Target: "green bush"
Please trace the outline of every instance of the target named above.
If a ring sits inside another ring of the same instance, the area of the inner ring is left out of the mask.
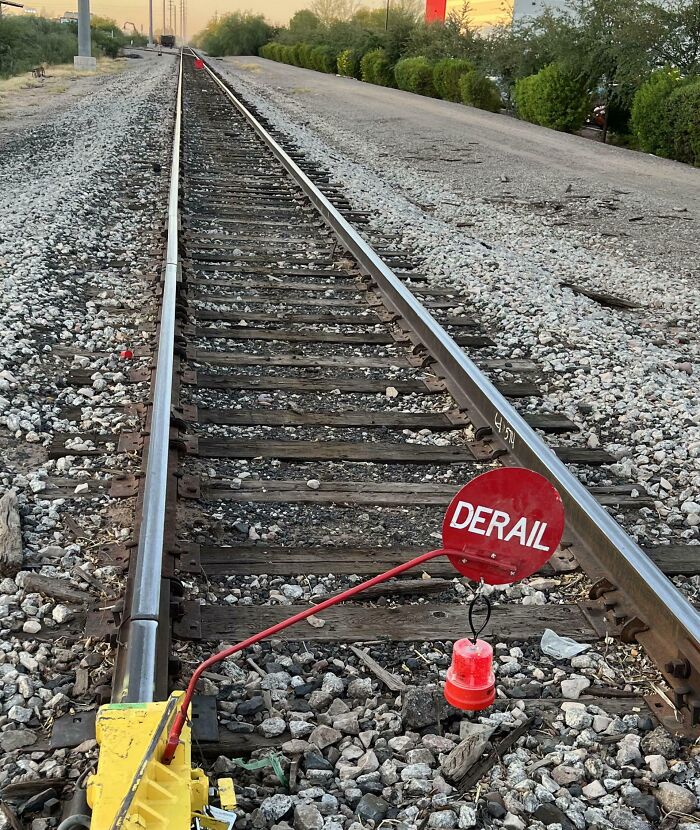
[[[299,65],[308,69],[313,69],[313,62],[312,55],[314,47],[311,44],[303,43],[298,46],[299,60]]]
[[[361,74],[361,62],[362,54],[360,50],[354,49],[344,49],[337,57],[338,74],[348,77],[360,78]]]
[[[265,19],[262,15],[258,15],[248,12],[241,12],[237,11],[210,21],[202,32],[195,36],[193,43],[212,55],[253,55],[258,54],[261,47],[274,36],[275,30]]]
[[[461,59],[445,58],[436,62],[433,69],[433,83],[438,96],[445,100],[458,102],[462,100],[459,85],[459,81],[464,74],[474,69],[474,67],[470,61]]]
[[[318,71],[330,74],[334,74],[337,69],[337,64],[336,55],[331,46],[321,45],[314,48],[311,53],[312,62],[313,68]]]
[[[93,53],[102,54],[112,58],[116,58],[122,45],[121,39],[102,29],[92,29],[91,36]]]
[[[394,74],[390,63],[384,50],[380,48],[368,52],[361,58],[361,77],[363,81],[387,87],[394,87],[395,83]]]
[[[71,23],[62,24],[40,17],[6,15],[0,18],[0,78],[25,72],[41,64],[72,63],[77,51],[77,26]],[[113,20],[94,16],[91,26],[92,53],[96,56],[105,55],[115,58],[123,46],[143,40],[137,35],[126,35]]]
[[[289,62],[294,66],[303,66],[301,59],[301,43],[295,43],[294,46],[289,46]]]
[[[436,98],[437,94],[433,81],[433,66],[425,57],[413,57],[399,60],[393,70],[398,88],[407,91]]]
[[[678,71],[665,69],[653,73],[634,95],[631,111],[631,124],[633,133],[643,151],[666,157],[672,157],[674,152],[674,143],[673,130],[667,106],[670,97],[682,83]]]
[[[700,78],[694,78],[685,83],[679,88],[672,92],[668,100],[669,117],[673,131],[673,158],[681,161],[700,166]]]
[[[562,131],[574,131],[580,128],[590,107],[589,96],[583,81],[557,64],[550,64],[535,74],[516,81],[513,97],[518,115],[523,119],[539,125]]]
[[[294,47],[289,45],[281,45],[280,52],[280,60],[287,64],[292,64],[294,57]]]
[[[495,83],[475,70],[471,70],[460,77],[459,84],[461,99],[463,103],[474,107],[492,112],[499,112],[502,105],[500,93]]]

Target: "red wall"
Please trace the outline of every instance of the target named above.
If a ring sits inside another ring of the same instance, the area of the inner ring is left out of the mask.
[[[426,0],[425,13],[425,21],[428,23],[436,22],[445,20],[446,10],[446,4],[447,0]]]

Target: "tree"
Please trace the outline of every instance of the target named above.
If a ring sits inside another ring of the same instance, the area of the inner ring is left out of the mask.
[[[617,104],[629,105],[641,77],[645,77],[650,72],[648,47],[640,24],[643,18],[642,9],[642,0],[578,0],[575,6],[571,41],[559,58],[570,71],[579,72],[586,80],[589,89],[598,93],[598,98],[605,108],[606,118],[603,128],[603,141],[607,138],[608,115],[612,105]]]
[[[194,44],[213,55],[257,55],[260,47],[274,37],[275,29],[265,19],[262,15],[254,15],[249,13],[235,12],[215,20],[211,20],[207,25],[204,30],[193,38]]]
[[[41,63],[63,63],[71,61],[77,50],[77,26],[56,23],[45,18],[15,15],[5,15],[0,18],[0,77],[7,77],[27,71]]]
[[[357,11],[359,7],[359,0],[312,0],[310,7],[311,12],[317,16],[322,23],[327,25],[334,21],[341,20],[349,20]]]
[[[423,55],[432,60],[439,60],[443,58],[464,58],[474,61],[480,52],[479,41],[474,32],[468,28],[464,28],[464,21],[459,16],[449,18],[444,22],[420,23],[414,27],[407,45],[407,52],[411,55]]]
[[[486,72],[500,78],[506,93],[510,94],[517,79],[534,75],[546,66],[559,59],[571,37],[569,20],[555,15],[550,12],[547,12],[535,19],[509,25],[499,25],[492,28],[484,37],[481,65]]]
[[[500,93],[494,82],[480,74],[475,70],[471,70],[460,77],[458,85],[463,103],[474,107],[492,112],[499,112],[502,105]]]
[[[304,9],[295,13],[290,20],[287,29],[283,30],[280,37],[280,41],[286,43],[314,43],[322,37],[323,29],[323,25],[318,16],[308,9]]]
[[[658,64],[676,67],[685,75],[700,75],[700,0],[668,0],[663,6],[650,2],[645,2],[642,7],[645,14],[645,25],[651,41],[649,47]]]

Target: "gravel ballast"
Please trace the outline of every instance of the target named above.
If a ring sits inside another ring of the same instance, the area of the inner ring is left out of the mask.
[[[47,751],[47,725],[63,714],[93,707],[109,691],[112,657],[106,645],[83,637],[85,606],[121,595],[121,572],[97,556],[99,545],[123,542],[131,535],[132,501],[84,497],[90,482],[138,470],[140,458],[116,452],[119,431],[140,427],[134,406],[145,400],[148,384],[128,385],[128,373],[149,351],[156,309],[152,286],[160,268],[176,74],[174,58],[145,53],[140,60],[130,60],[121,72],[94,78],[83,94],[27,128],[16,124],[0,162],[0,437],[3,455],[0,471],[0,494],[10,500],[15,493],[23,543],[21,561],[3,565],[0,592],[0,788],[23,781],[41,781],[49,789],[57,779],[77,780],[95,756],[94,740],[78,748]],[[36,830],[54,825],[41,803],[27,807],[25,817]],[[94,445],[94,433],[114,435],[93,458],[76,454]],[[66,795],[62,783],[55,785],[58,796]],[[10,826],[1,814],[0,827]]]

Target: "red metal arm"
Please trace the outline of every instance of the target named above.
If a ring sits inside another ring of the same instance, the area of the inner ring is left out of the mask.
[[[421,555],[336,595],[322,602],[288,618],[252,636],[241,642],[211,656],[197,667],[190,680],[182,700],[181,706],[173,722],[161,761],[167,765],[171,763],[179,743],[181,733],[187,718],[188,711],[198,680],[207,669],[221,661],[307,618],[348,599],[368,588],[385,581],[441,555],[465,556],[464,553],[442,549],[437,549]]]

